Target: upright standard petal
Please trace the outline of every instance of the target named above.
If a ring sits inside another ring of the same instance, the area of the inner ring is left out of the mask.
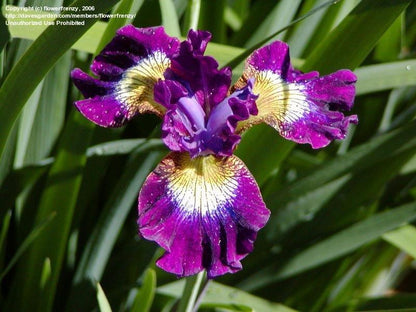
[[[71,74],[74,83],[87,99],[78,101],[74,104],[80,112],[87,118],[97,124],[104,127],[117,127],[122,125],[137,114],[150,112],[162,116],[165,111],[164,107],[153,100],[153,89],[156,82],[160,79],[164,79],[164,73],[170,66],[173,55],[179,51],[179,40],[168,36],[164,31],[163,27],[145,28],[138,29],[130,24],[118,30],[116,35],[113,39],[94,60],[91,66],[91,70],[99,79],[91,77],[79,69],[75,69]]]
[[[226,97],[231,81],[231,73],[229,69],[218,69],[218,63],[211,57],[203,55],[206,46],[211,35],[207,32],[190,30],[186,41],[182,42],[179,53],[173,58],[171,67],[165,74],[166,79],[157,83],[154,89],[155,100],[167,109],[162,126],[163,141],[173,151],[189,152],[191,157],[195,157],[212,154],[219,156],[230,156],[241,138],[235,131],[237,122],[249,118],[250,114],[257,113],[255,102],[256,97],[252,92],[252,81],[243,88]]]
[[[162,127],[163,140],[170,150],[175,151],[188,152],[193,157],[213,154],[219,156],[230,156],[242,137],[234,132],[239,121],[247,119],[252,114],[257,114],[255,102],[256,97],[252,91],[252,82],[249,82],[246,87],[233,93],[214,106],[212,110],[206,109],[206,105],[201,105],[193,94],[177,81],[170,80],[158,81],[155,87],[155,99],[168,108],[163,120]]]
[[[253,244],[259,230],[266,224],[270,212],[265,206],[256,182],[241,160],[234,156],[220,158],[213,156],[192,158],[186,153],[173,153],[168,155],[147,178],[139,194],[138,218],[139,232],[145,238],[156,242],[167,251],[157,262],[158,267],[180,276],[194,275],[206,268],[209,278],[240,270],[242,266],[240,260],[253,250]]]
[[[248,120],[241,122],[238,129],[242,131],[254,124],[264,122],[275,128],[284,137],[298,143],[309,143],[314,148],[320,148],[329,144],[332,140],[345,138],[349,124],[359,122],[356,115],[346,116],[339,110],[350,110],[354,102],[356,77],[350,70],[341,70],[327,76],[319,77],[318,72],[304,73],[293,69],[290,63],[289,49],[286,43],[277,41],[269,45],[257,50],[247,59],[243,75],[233,88],[240,88],[246,84],[248,79],[255,79],[254,93],[259,95],[257,101],[258,115],[252,117]]]
[[[231,82],[231,70],[227,68],[218,69],[218,62],[212,57],[203,55],[206,46],[211,36],[208,32],[190,30],[186,41],[181,42],[179,53],[172,59],[171,72],[174,80],[178,80],[188,88],[196,99],[204,108],[207,113],[216,105],[222,101],[227,95]]]

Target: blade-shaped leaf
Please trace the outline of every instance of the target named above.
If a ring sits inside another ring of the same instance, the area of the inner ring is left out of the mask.
[[[125,219],[130,211],[131,205],[135,202],[140,186],[144,181],[148,174],[153,168],[155,164],[162,156],[162,152],[151,152],[148,156],[141,160],[142,156],[139,152],[134,158],[126,169],[124,173],[115,187],[110,199],[106,205],[94,231],[91,236],[83,255],[75,277],[75,283],[82,281],[86,279],[100,280],[107,261],[105,261],[109,256]]]
[[[0,219],[2,219],[6,212],[13,207],[14,202],[18,195],[29,188],[46,172],[50,165],[52,161],[47,161],[43,163],[40,163],[36,166],[31,166],[16,170],[10,172],[6,178],[3,185],[0,189],[0,198],[2,198],[2,204],[0,210]]]
[[[297,0],[284,0],[278,2],[275,6],[268,14],[260,25],[256,29],[245,44],[245,47],[249,47],[261,41],[266,37],[271,35],[275,32],[279,30],[291,22],[296,13],[301,1]],[[277,40],[282,40],[285,34],[286,33],[281,33],[273,39]]]
[[[30,124],[21,119],[20,123],[30,127],[24,139],[28,140],[24,150],[22,159],[19,165],[26,164],[30,164],[42,160],[50,154],[63,127],[65,115],[65,110],[67,97],[68,83],[68,74],[70,71],[71,55],[67,52],[56,64],[48,74],[43,81],[38,105],[33,117],[33,123]],[[23,112],[27,109],[26,105]]]
[[[399,293],[389,296],[370,298],[364,298],[352,300],[348,303],[334,308],[329,310],[331,312],[337,312],[352,311],[363,312],[367,311],[378,312],[402,312],[413,311],[416,304],[416,295],[414,294]]]
[[[27,149],[30,142],[30,138],[32,131],[32,127],[33,127],[37,109],[39,104],[40,97],[43,85],[43,80],[34,91],[27,101],[20,117],[15,158],[14,166],[18,168],[23,166],[25,163],[25,157],[27,153]]]
[[[409,60],[376,65],[364,66],[356,69],[355,72],[358,78],[357,87],[357,93],[358,95],[389,89],[406,86],[416,85],[416,60]]]
[[[390,232],[384,234],[383,239],[400,249],[404,251],[416,259],[416,228],[411,225],[407,225],[400,228]]]
[[[18,124],[16,123],[12,128],[11,132],[5,144],[4,152],[2,157],[0,157],[0,186],[2,186],[4,182],[5,179],[9,173],[13,165],[14,158],[15,152],[16,140],[18,129]]]
[[[171,0],[159,0],[159,2],[161,10],[162,19],[162,23],[165,28],[167,33],[172,36],[179,37],[181,34],[177,16],[174,4]]]
[[[100,311],[101,312],[112,312],[112,310],[107,298],[99,282],[96,284],[97,290],[97,300],[99,305]]]
[[[228,6],[225,8],[224,17],[225,21],[229,27],[233,29],[233,31],[237,31],[241,28],[242,24],[242,22],[240,18],[235,12],[233,9]]]
[[[339,232],[326,239],[307,248],[291,258],[279,269],[273,266],[262,270],[257,274],[250,278],[250,282],[240,285],[245,289],[255,289],[259,282],[263,286],[274,281],[284,279],[299,273],[313,268],[349,253],[366,244],[370,243],[379,238],[384,234],[400,226],[406,222],[410,222],[416,219],[416,202],[408,204],[385,212],[379,213],[365,220],[359,222],[346,229]]]
[[[236,151],[236,153],[245,163],[256,179],[259,185],[263,183],[273,171],[279,167],[281,162],[283,161],[295,145],[294,143],[279,137],[276,131],[272,128],[264,125],[259,126],[249,130],[244,136]],[[267,152],[252,152],[255,151],[264,151],[267,150]]]
[[[84,35],[80,38],[74,42],[71,48],[81,51],[91,53],[95,52],[100,41],[101,35],[105,30],[107,26],[107,23],[99,21],[86,31]],[[28,13],[34,14],[38,15],[38,20],[43,24],[29,27],[25,26],[8,25],[12,38],[20,38],[24,39],[35,40],[44,32],[47,27],[47,23],[52,21],[54,19],[48,17],[40,18],[38,14],[41,14],[41,12],[31,11],[29,9]],[[19,22],[19,17],[14,21]]]
[[[128,154],[132,152],[137,149],[145,143],[147,150],[164,150],[165,146],[161,139],[125,139],[121,140],[117,140],[103,143],[89,147],[87,151],[87,157],[98,156],[106,156],[117,155]]]
[[[309,18],[307,22],[303,23],[299,23],[293,26],[289,34],[287,41],[290,47],[292,55],[296,57],[300,57],[304,54],[304,50],[308,48],[308,43],[312,40],[313,34],[317,32],[317,29],[325,14],[330,8],[325,8],[315,14]],[[325,2],[325,0],[306,0],[302,1],[302,5],[299,14],[303,15],[313,8]],[[337,3],[336,8],[341,4]]]
[[[185,19],[183,35],[186,35],[189,29],[194,29],[194,30],[198,29],[199,18],[200,14],[201,4],[201,0],[190,0],[192,1],[188,1],[188,4],[186,12]]]
[[[273,241],[277,241],[286,246],[304,245],[304,244],[320,237],[324,237],[361,219],[366,217],[372,213],[371,205],[376,203],[385,188],[387,183],[395,176],[403,165],[414,153],[416,148],[396,156],[389,158],[382,162],[357,173],[349,174],[334,181],[339,183],[337,180],[344,181],[339,189],[335,188],[332,193],[329,191],[326,197],[327,202],[320,206],[315,204],[296,207],[303,212],[310,206],[314,208],[308,215],[309,219],[304,218],[304,224],[299,224],[291,229],[287,229],[292,220],[286,218],[297,214],[294,210],[289,211],[292,213],[280,214],[274,219],[278,224],[279,229],[286,228],[287,233],[284,230],[281,236],[275,237]],[[315,191],[320,191],[321,187],[317,187]],[[295,218],[297,224],[301,218]],[[321,198],[316,202],[321,203]],[[361,207],[368,207],[366,210]]]
[[[406,151],[413,150],[416,146],[416,122],[402,128],[380,136],[375,138],[369,142],[353,149],[347,153],[339,156],[327,162],[319,168],[310,174],[283,188],[269,195],[266,199],[268,206],[276,211],[269,222],[276,225],[271,227],[274,233],[273,236],[277,235],[278,229],[275,222],[284,216],[287,221],[283,223],[286,229],[292,225],[304,219],[304,216],[308,215],[309,206],[301,205],[294,211],[289,203],[295,204],[303,198],[305,200],[312,195],[317,186],[325,184],[349,172],[358,172],[375,164],[385,159]]]
[[[82,177],[82,169],[86,161],[85,151],[94,126],[78,113],[74,111],[70,117],[61,139],[56,159],[49,173],[46,186],[42,194],[37,213],[35,224],[37,224],[52,212],[56,212],[56,217],[45,229],[31,247],[25,260],[18,268],[18,276],[14,282],[9,302],[10,310],[25,310],[29,309],[47,311],[51,309],[63,259],[67,240],[72,220],[73,213]],[[50,259],[52,269],[50,277],[43,290],[39,288],[40,273],[38,269],[43,263],[45,258]],[[26,298],[24,301],[18,298]],[[77,140],[73,138],[83,138]]]
[[[7,247],[6,240],[10,225],[12,214],[10,210],[6,213],[5,213],[1,219],[2,220],[1,224],[0,237],[0,267],[3,271],[5,264],[4,265],[5,260],[5,256],[7,251]]]
[[[136,296],[132,307],[130,312],[149,312],[152,304],[156,289],[156,274],[154,270],[149,268],[145,273],[142,285]]]
[[[84,284],[93,281],[100,281],[122,227],[131,209],[133,203],[137,200],[137,196],[141,185],[144,181],[148,174],[154,167],[164,153],[162,152],[150,152],[147,156],[141,153],[147,151],[146,144],[143,144],[141,152],[139,148],[133,155],[119,180],[115,185],[111,194],[104,207],[102,212],[97,221],[95,227],[91,232],[88,240],[83,250],[77,270],[75,274],[73,285],[69,299],[71,310],[84,310],[88,304],[87,300],[81,301],[78,300],[78,292],[83,289]]]
[[[409,4],[412,0],[362,0],[357,6],[312,52],[306,60],[302,68],[304,71],[319,70],[323,75],[337,70],[343,67],[354,68],[361,64],[383,34],[403,11]]]
[[[7,266],[0,275],[0,282],[4,277],[11,269],[28,248],[44,229],[52,220],[55,216],[55,213],[53,213],[35,227],[31,232],[25,239],[12,258],[9,262]]]
[[[69,49],[75,41],[81,37],[94,23],[96,19],[92,18],[90,19],[85,19],[85,26],[58,27],[54,26],[49,26],[31,46],[25,55],[21,58],[19,62],[7,76],[0,90],[0,115],[4,116],[0,125],[0,157],[3,157],[4,147],[13,125],[24,104],[41,80],[61,55]],[[96,0],[77,0],[71,5],[81,7],[84,5],[95,6],[96,13],[104,13],[113,5],[119,1],[115,0],[100,1]],[[30,79],[26,79],[29,75]]]
[[[403,13],[401,16],[396,19],[396,20],[380,39],[380,40],[375,49],[374,54],[375,59],[382,61],[392,61],[397,60],[401,51],[402,29],[404,26],[401,24],[405,22],[404,15]]]
[[[226,0],[212,0],[208,1],[201,1],[201,6],[199,19],[198,28],[199,29],[209,30],[212,34],[212,41],[219,43],[223,43],[225,40],[225,33],[226,31],[224,17],[224,10],[226,6]]]
[[[221,283],[211,282],[208,286],[205,294],[202,300],[201,304],[228,304],[232,303],[249,307],[259,312],[268,312],[272,311],[279,312],[285,312],[296,311],[281,304],[271,302],[235,288],[220,284]],[[178,298],[181,296],[185,284],[183,280],[175,282],[159,287],[157,290],[158,293]]]
[[[96,38],[100,39],[98,45],[90,52],[95,52],[97,53],[103,49],[107,43],[111,41],[117,30],[118,29],[128,23],[132,22],[133,18],[126,17],[124,18],[114,18],[110,19],[103,35]],[[114,14],[119,14],[135,16],[135,14],[140,8],[144,0],[135,1],[133,0],[122,0],[114,10]],[[94,30],[93,28],[88,31]],[[85,36],[84,35],[80,40]]]
[[[329,0],[314,8],[309,11],[305,14],[299,17],[284,27],[276,31],[275,32],[254,45],[253,45],[227,63],[226,66],[233,68],[237,67],[241,63],[242,63],[244,59],[250,55],[254,50],[259,48],[269,41],[273,39],[278,35],[297,23],[304,20],[318,12],[323,9],[331,5],[335,4],[340,0]]]

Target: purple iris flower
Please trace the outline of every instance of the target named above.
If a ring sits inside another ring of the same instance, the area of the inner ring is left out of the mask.
[[[158,266],[179,276],[193,275],[205,269],[209,278],[242,269],[241,259],[251,252],[258,232],[266,223],[270,214],[263,201],[258,185],[244,163],[233,154],[243,131],[256,124],[264,122],[275,128],[284,137],[299,143],[310,143],[314,149],[325,146],[335,139],[344,139],[349,123],[357,123],[357,116],[345,116],[339,111],[351,109],[354,98],[356,76],[346,69],[321,78],[317,72],[304,74],[291,67],[287,44],[277,41],[253,52],[247,60],[242,77],[231,87],[231,70],[227,68],[219,69],[216,60],[203,54],[211,36],[208,32],[191,30],[184,42],[168,36],[161,27],[138,29],[130,25],[120,29],[114,38],[95,59],[90,68],[96,79],[77,69],[73,70],[71,78],[86,98],[74,104],[86,118],[103,127],[119,127],[139,113],[152,112],[162,118],[162,137],[165,144],[172,152],[165,157],[147,178],[140,192],[138,202],[138,223],[140,236],[159,243],[167,252],[156,262]]]

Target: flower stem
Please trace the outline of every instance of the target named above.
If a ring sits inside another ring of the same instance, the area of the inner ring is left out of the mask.
[[[193,312],[194,310],[194,305],[197,298],[202,281],[205,279],[205,272],[200,272],[199,274],[187,277],[185,287],[178,307],[177,312]]]
[[[198,296],[195,301],[194,305],[194,309],[193,312],[195,312],[198,310],[199,306],[201,303],[204,297],[209,285],[211,280],[207,279],[205,279],[200,289]]]

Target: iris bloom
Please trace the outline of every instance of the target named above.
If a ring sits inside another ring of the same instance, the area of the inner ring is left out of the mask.
[[[255,124],[265,122],[274,128],[284,137],[298,143],[310,143],[314,149],[325,146],[335,139],[344,139],[349,123],[357,123],[357,116],[345,116],[338,110],[349,110],[353,104],[356,76],[346,69],[321,78],[316,71],[305,74],[292,68],[287,44],[278,41],[257,50],[247,59],[243,75],[231,89],[231,70],[227,68],[218,69],[218,64],[214,58],[203,55],[211,36],[208,32],[191,30],[183,43],[167,35],[162,27],[138,29],[130,25],[120,29],[114,38],[94,60],[90,69],[98,78],[91,77],[79,69],[72,70],[72,80],[86,98],[74,104],[86,118],[103,127],[120,127],[137,114],[154,113],[162,118],[162,134],[164,143],[172,152],[165,157],[147,178],[140,192],[138,202],[138,225],[141,236],[157,243],[167,251],[157,262],[158,267],[180,276],[187,276],[206,270],[209,278],[240,270],[242,258],[252,251],[257,232],[266,224],[270,213],[263,201],[258,185],[244,163],[233,154],[243,131]]]

